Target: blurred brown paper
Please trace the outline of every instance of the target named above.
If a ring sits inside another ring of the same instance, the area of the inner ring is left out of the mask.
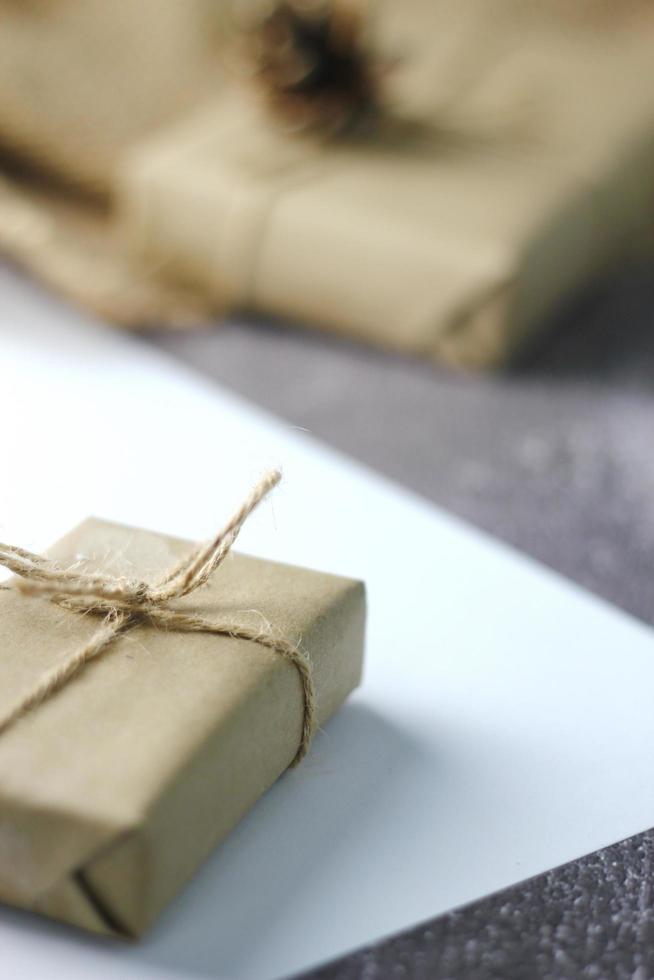
[[[304,701],[296,668],[257,642],[141,626],[114,641],[104,654],[46,702],[35,707],[0,737],[0,900],[96,931],[126,936],[140,936],[211,851],[293,760],[301,735]],[[198,615],[228,613],[248,623],[268,620],[285,638],[299,638],[312,663],[320,725],[324,723],[360,681],[365,611],[363,585],[354,581],[233,554],[199,595],[178,602]],[[0,701],[8,705],[75,645],[84,644],[96,630],[99,621],[11,589],[0,590],[0,667],[3,678]],[[158,574],[188,552],[188,543],[147,532],[89,519],[51,550],[52,556],[71,563],[82,556],[116,574]]]
[[[202,304],[176,285],[166,283],[155,264],[133,266],[113,220],[115,174],[125,152],[145,136],[170,123],[220,89],[223,71],[218,54],[222,35],[218,4],[210,0],[31,0],[0,0],[0,249],[57,290],[100,315],[126,325],[166,322],[184,323],[197,317]]]
[[[654,19],[643,1],[580,0],[533,5],[514,0],[380,2],[370,9],[372,42],[382,51],[404,55],[392,84],[388,119],[370,134],[325,143],[282,132],[266,119],[244,87],[217,81],[224,43],[218,22],[206,33],[211,6],[194,1],[179,16],[203,27],[200,49],[212,38],[215,73],[189,71],[191,43],[180,45],[177,78],[189,80],[188,101],[170,99],[170,119],[153,111],[158,84],[165,104],[171,80],[154,72],[142,93],[134,117],[95,141],[95,155],[81,153],[74,169],[82,185],[93,172],[111,206],[102,228],[111,230],[112,260],[127,283],[121,311],[116,281],[91,306],[128,323],[183,320],[201,310],[251,309],[317,325],[376,344],[468,366],[500,365],[538,334],[561,302],[648,241],[654,210],[654,87],[650,84]],[[31,266],[47,279],[47,256]],[[17,246],[5,240],[5,248],[30,265]],[[155,10],[142,7],[144,20],[156,24]],[[148,293],[129,305],[124,299],[131,291]],[[43,132],[40,121],[32,119],[31,132]],[[74,275],[65,291],[74,296]]]

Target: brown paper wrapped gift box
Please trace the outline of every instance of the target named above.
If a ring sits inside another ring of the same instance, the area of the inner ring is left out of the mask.
[[[124,159],[118,198],[134,253],[192,283],[219,308],[252,309],[316,325],[390,348],[469,366],[500,365],[535,336],[559,304],[640,246],[654,225],[654,88],[651,84],[654,21],[648,19],[639,31],[618,22],[613,30],[544,19],[541,24],[502,26],[508,36],[498,64],[482,69],[479,83],[446,107],[424,111],[421,125],[393,124],[364,139],[335,142],[326,146],[273,130],[247,101],[231,94],[136,149]],[[481,57],[478,38],[469,58]]]
[[[46,193],[0,182],[0,248],[70,297],[126,325],[185,323],[213,312],[246,308],[312,324],[383,346],[467,366],[494,366],[507,361],[541,331],[558,305],[645,243],[654,215],[654,87],[651,83],[654,16],[647,0],[549,0],[533,5],[520,0],[409,0],[402,4],[381,0],[370,5],[371,45],[383,54],[403,56],[388,84],[389,118],[363,138],[325,143],[276,131],[238,85],[229,87],[223,78],[224,40],[213,0],[174,0],[161,16],[161,5],[52,0],[26,5],[0,0],[5,16],[0,63],[0,149],[16,150],[31,165],[78,189],[62,208],[56,184]],[[83,194],[91,186],[102,202],[92,207]],[[89,58],[86,37],[101,57]]]
[[[301,687],[293,665],[255,642],[223,636],[168,631],[140,625],[121,637],[58,692],[0,735],[0,900],[97,931],[128,936],[140,935],[208,854],[291,763],[298,748],[303,714]],[[206,615],[230,613],[249,622],[258,616],[301,645],[311,658],[320,725],[334,712],[360,680],[364,624],[364,593],[359,582],[234,554],[200,592],[179,601],[179,607]],[[73,646],[85,643],[98,627],[97,617],[82,615],[12,588],[0,590],[0,708],[6,707]],[[82,556],[120,573],[160,573],[189,551],[185,542],[92,519],[81,525],[52,549],[51,555],[68,563]]]

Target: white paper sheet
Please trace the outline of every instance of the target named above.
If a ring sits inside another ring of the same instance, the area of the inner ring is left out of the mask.
[[[208,537],[262,469],[273,462],[284,465],[285,483],[248,523],[240,548],[264,556],[362,577],[370,590],[366,684],[316,740],[310,759],[276,785],[225,842],[141,945],[133,948],[85,936],[23,913],[0,908],[0,974],[13,977],[196,977],[271,978],[295,972],[654,825],[654,782],[650,776],[654,738],[654,646],[650,630],[563,580],[191,373],[143,344],[73,315],[5,271],[0,279],[0,406],[3,421],[0,484],[0,538],[40,549],[89,513],[194,538]]]

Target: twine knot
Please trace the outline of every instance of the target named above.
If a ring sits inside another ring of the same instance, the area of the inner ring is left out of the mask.
[[[76,612],[103,615],[102,624],[87,643],[67,656],[62,662],[46,671],[27,694],[19,698],[0,718],[0,734],[8,728],[31,708],[43,702],[69,681],[86,663],[99,655],[118,637],[142,622],[183,632],[202,632],[248,640],[275,651],[295,667],[301,680],[304,707],[301,740],[292,765],[299,763],[308,750],[316,724],[315,694],[310,661],[297,645],[275,634],[270,627],[253,628],[232,621],[207,619],[179,609],[170,603],[190,594],[206,584],[227,557],[246,519],[261,501],[280,482],[281,474],[277,469],[264,475],[227,523],[211,541],[198,547],[154,583],[101,573],[87,573],[75,566],[63,567],[58,563],[12,545],[0,544],[0,563],[19,577],[18,587],[24,594],[42,596],[62,607]]]

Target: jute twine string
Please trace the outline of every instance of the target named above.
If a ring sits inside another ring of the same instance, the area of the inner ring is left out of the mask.
[[[304,704],[304,713],[300,745],[291,765],[298,764],[307,753],[316,725],[315,694],[310,661],[298,646],[278,636],[269,628],[255,628],[221,619],[208,619],[170,607],[168,603],[188,595],[206,584],[226,558],[248,516],[281,479],[280,471],[272,470],[264,475],[226,524],[210,542],[200,546],[154,583],[99,573],[86,573],[74,567],[65,568],[53,561],[15,546],[0,543],[0,563],[21,578],[19,588],[25,593],[44,597],[69,610],[103,616],[102,623],[88,642],[68,655],[63,661],[45,672],[30,690],[0,715],[0,734],[31,709],[44,702],[120,636],[141,623],[179,632],[201,632],[249,640],[276,652],[295,667],[301,680]]]

